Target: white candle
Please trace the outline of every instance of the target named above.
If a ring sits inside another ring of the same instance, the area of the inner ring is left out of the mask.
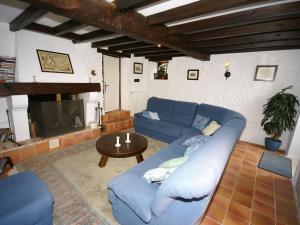
[[[121,146],[120,141],[120,136],[116,136],[116,142],[115,147],[120,147]]]
[[[131,142],[129,138],[130,134],[131,133],[127,133],[127,138],[125,142],[128,143],[130,143]]]

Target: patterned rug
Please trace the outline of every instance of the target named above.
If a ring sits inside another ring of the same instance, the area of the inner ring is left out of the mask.
[[[96,139],[88,142],[70,147],[58,152],[39,157],[17,164],[18,171],[30,170],[34,172],[44,181],[54,198],[54,225],[82,224],[87,225],[93,224],[106,225],[114,225],[118,224],[113,218],[110,205],[107,198],[107,184],[111,178],[126,171],[130,168],[136,165],[136,161],[135,157],[123,158],[110,158],[104,168],[97,167],[100,157],[96,150],[95,145]],[[167,144],[148,138],[148,148],[143,154],[145,159]]]

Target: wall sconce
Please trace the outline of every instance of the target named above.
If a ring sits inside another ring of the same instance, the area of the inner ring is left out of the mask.
[[[225,62],[225,72],[224,76],[226,77],[226,81],[231,75],[231,74],[229,70],[230,64],[228,61],[226,64]]]

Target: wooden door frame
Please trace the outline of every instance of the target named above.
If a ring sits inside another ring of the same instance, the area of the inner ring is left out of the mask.
[[[119,57],[113,56],[106,54],[102,54],[102,72],[103,88],[103,92],[104,112],[105,110],[105,91],[106,93],[105,83],[104,66],[104,55],[115,58],[118,58],[119,60],[119,109],[121,109],[121,58]]]

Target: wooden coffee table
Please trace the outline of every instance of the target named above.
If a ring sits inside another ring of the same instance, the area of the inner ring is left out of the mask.
[[[99,163],[99,167],[103,167],[107,164],[108,157],[123,158],[127,157],[136,156],[137,162],[139,163],[143,161],[143,158],[142,153],[146,150],[148,146],[148,142],[146,138],[138,134],[134,133],[130,133],[130,137],[131,143],[125,143],[126,137],[126,133],[124,132],[118,132],[120,133],[116,133],[105,135],[101,137],[97,140],[96,145],[97,151],[101,154],[101,158]],[[115,147],[116,139],[117,136],[120,136],[120,141],[121,147]]]

